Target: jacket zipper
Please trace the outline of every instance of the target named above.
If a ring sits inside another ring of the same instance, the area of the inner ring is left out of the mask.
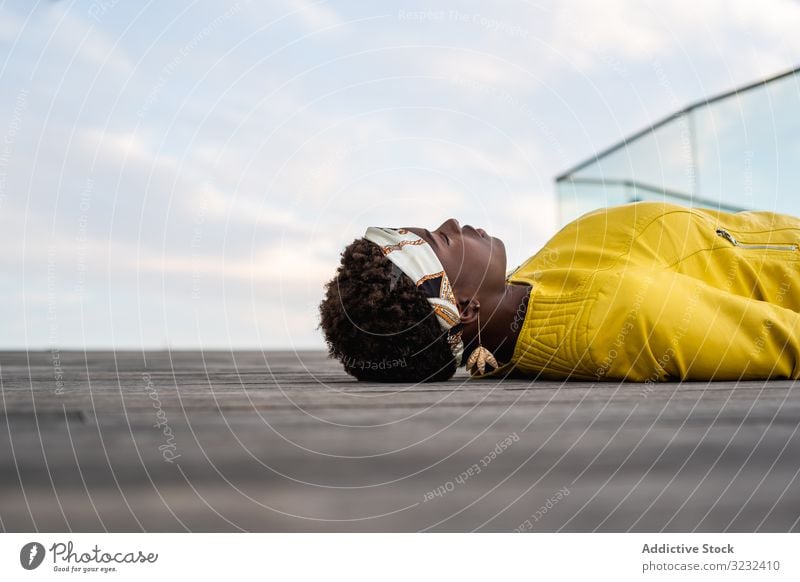
[[[727,240],[734,245],[743,248],[756,249],[783,250],[796,251],[800,249],[797,244],[760,244],[744,243],[736,239],[731,233],[724,229],[718,228],[716,231],[717,235]]]

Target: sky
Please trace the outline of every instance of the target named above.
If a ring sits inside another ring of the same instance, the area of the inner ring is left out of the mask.
[[[0,281],[2,291],[0,348],[7,349],[240,349],[323,349],[317,311],[324,283],[334,275],[340,251],[372,225],[435,227],[449,217],[481,227],[506,242],[509,269],[535,253],[559,228],[553,177],[590,155],[691,102],[782,71],[800,64],[800,3],[786,0],[633,1],[365,2],[300,0],[175,2],[104,0],[13,0],[0,3]]]

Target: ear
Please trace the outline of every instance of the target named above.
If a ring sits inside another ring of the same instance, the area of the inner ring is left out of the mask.
[[[468,298],[458,299],[458,307],[461,321],[465,326],[471,324],[477,320],[478,315],[480,308],[480,303],[475,297],[467,299]]]

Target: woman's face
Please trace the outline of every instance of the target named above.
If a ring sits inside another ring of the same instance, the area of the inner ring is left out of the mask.
[[[498,238],[490,236],[482,229],[468,225],[460,226],[456,219],[450,218],[433,231],[415,227],[403,227],[422,238],[431,245],[444,268],[458,298],[471,297],[481,291],[495,291],[504,287],[507,261],[504,243]]]

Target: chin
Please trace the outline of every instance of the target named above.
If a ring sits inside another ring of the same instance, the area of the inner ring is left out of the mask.
[[[507,257],[506,250],[504,242],[500,239],[496,237],[490,237],[490,241],[492,246],[492,252],[493,260],[496,256],[497,261],[503,264],[504,271],[505,270],[507,261]]]
[[[490,241],[493,247],[499,247],[502,251],[505,256],[505,245],[502,239],[495,237],[491,236],[493,237],[490,237]]]

